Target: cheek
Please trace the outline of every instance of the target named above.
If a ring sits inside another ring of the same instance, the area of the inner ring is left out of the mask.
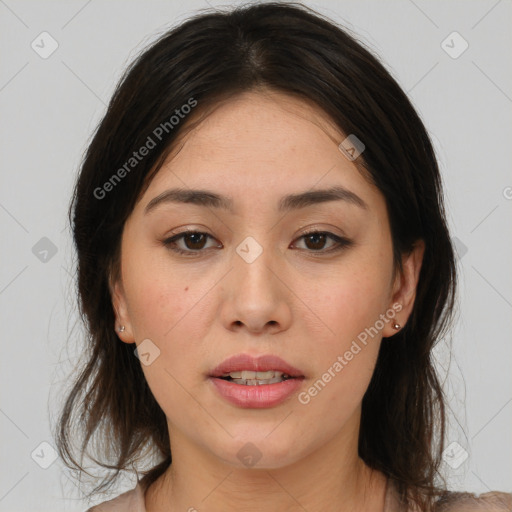
[[[158,348],[158,356],[148,365],[141,366],[152,393],[162,409],[166,412],[187,409],[191,418],[197,416],[197,421],[201,420],[201,409],[192,407],[189,392],[194,393],[197,382],[191,379],[190,368],[195,368],[202,357],[199,341],[202,337],[204,326],[200,320],[204,306],[201,300],[201,287],[191,285],[191,276],[186,273],[171,273],[167,267],[157,263],[151,266],[141,265],[142,260],[135,259],[126,262],[126,294],[129,299],[130,318],[137,345],[148,338]]]
[[[191,280],[187,274],[182,272],[172,272],[170,265],[161,259],[156,260],[144,251],[133,253],[123,261],[123,281],[127,299],[130,318],[136,340],[154,337],[162,341],[169,332],[193,307],[194,303],[198,301],[190,284]]]
[[[311,381],[314,387],[311,391],[313,407],[330,414],[335,423],[341,421],[346,413],[353,410],[361,400],[372,376],[380,346],[382,325],[381,315],[385,313],[388,306],[388,299],[391,261],[388,256],[379,258],[379,253],[364,255],[359,255],[342,267],[328,279],[323,279],[323,285],[315,287],[308,300],[317,307],[324,327],[316,332],[319,342],[314,344],[315,349],[310,358],[316,362],[317,373]]]
[[[345,266],[324,282],[323,286],[315,288],[315,293],[310,295],[309,301],[316,307],[322,320],[332,335],[325,338],[338,348],[343,347],[348,342],[357,337],[359,333],[374,325],[378,319],[388,306],[389,296],[388,284],[390,275],[388,270],[377,266],[373,260],[369,265],[362,260],[360,262]]]

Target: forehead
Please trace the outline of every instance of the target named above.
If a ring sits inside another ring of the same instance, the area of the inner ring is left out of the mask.
[[[272,91],[263,92],[245,92],[217,105],[197,127],[184,137],[185,147],[180,151],[181,157],[188,156],[193,152],[195,157],[210,161],[220,159],[224,161],[228,158],[235,160],[255,156],[255,162],[282,162],[287,158],[317,156],[326,149],[326,145],[339,144],[342,134],[323,111],[311,103],[283,93]]]
[[[201,189],[215,190],[234,198],[234,206],[250,197],[275,201],[287,194],[317,189],[325,189],[340,185],[371,202],[378,192],[361,174],[357,166],[343,155],[338,147],[345,136],[322,110],[311,103],[279,92],[247,92],[217,105],[201,122],[183,136],[152,181],[141,202],[143,208],[158,194],[168,188]]]

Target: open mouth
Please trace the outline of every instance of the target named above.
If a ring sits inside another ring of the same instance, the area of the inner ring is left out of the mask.
[[[235,406],[243,408],[264,409],[278,406],[290,398],[293,394],[298,392],[306,378],[301,371],[289,364],[279,357],[271,355],[265,355],[258,358],[245,354],[241,354],[228,359],[211,371],[209,377],[215,391],[223,398]]]
[[[218,377],[221,379],[237,384],[249,386],[253,386],[273,384],[279,383],[289,379],[293,379],[294,377],[279,371],[266,371],[262,372],[241,370],[243,371],[234,371]]]

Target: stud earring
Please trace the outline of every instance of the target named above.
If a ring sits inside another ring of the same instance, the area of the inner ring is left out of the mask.
[[[120,326],[118,329],[119,332],[124,332],[125,330],[125,326],[123,325],[124,326]]]
[[[400,324],[396,323],[394,323],[392,327],[396,330],[398,330],[396,331],[400,330],[401,327]]]

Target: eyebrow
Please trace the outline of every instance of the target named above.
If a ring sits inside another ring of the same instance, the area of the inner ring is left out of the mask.
[[[170,203],[187,203],[210,208],[223,209],[233,213],[234,211],[234,203],[232,198],[207,190],[202,190],[180,189],[178,188],[166,190],[151,200],[145,207],[145,215],[154,210],[157,206]],[[319,190],[313,190],[285,196],[279,201],[278,208],[278,212],[285,212],[299,209],[318,204],[333,201],[344,201],[348,203],[359,207],[363,209],[368,209],[367,204],[355,193],[341,186],[334,186],[330,188]]]

